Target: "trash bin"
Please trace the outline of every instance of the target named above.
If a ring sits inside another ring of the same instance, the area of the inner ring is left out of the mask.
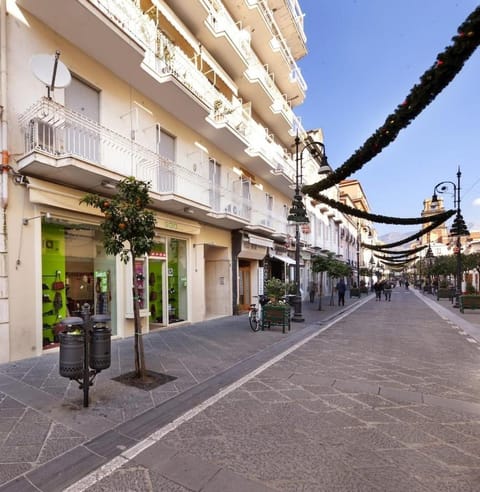
[[[90,368],[99,371],[109,368],[111,363],[111,330],[107,324],[110,319],[109,315],[94,315],[91,317],[92,325],[92,330],[90,336],[90,351],[89,364]]]
[[[84,335],[82,330],[83,326],[83,318],[72,317],[63,319],[61,323],[64,327],[64,331],[59,334],[60,349],[59,350],[59,372],[61,376],[71,379],[78,379],[82,378],[84,370]]]

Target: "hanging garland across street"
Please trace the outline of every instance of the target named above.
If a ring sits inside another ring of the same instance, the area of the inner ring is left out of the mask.
[[[435,221],[425,227],[419,232],[396,242],[386,244],[378,245],[364,245],[368,248],[375,251],[379,251],[384,253],[388,253],[390,251],[384,251],[386,250],[397,247],[401,245],[409,243],[418,239],[429,232],[440,226],[444,221],[442,220],[440,221]]]
[[[386,263],[390,265],[402,265],[407,264],[419,258],[420,257],[416,256],[409,258],[395,259],[384,256],[374,255],[374,257],[380,261],[384,263]]]
[[[355,153],[342,165],[325,178],[316,183],[303,186],[302,192],[315,200],[327,203],[334,208],[340,209],[337,201],[335,206],[319,193],[339,183],[361,168],[395,140],[400,131],[406,127],[418,116],[455,77],[460,71],[467,60],[474,52],[480,43],[480,6],[478,6],[458,28],[457,35],[452,38],[453,43],[437,56],[435,63],[421,77],[419,83],[415,85],[402,103],[386,119],[383,125],[375,131]],[[395,224],[404,224],[404,222],[397,222],[392,218],[367,214],[363,216],[374,222],[381,218],[380,222]],[[424,234],[424,230],[418,237]],[[346,213],[354,215],[350,212]]]
[[[363,218],[367,220],[389,224],[405,225],[422,224],[433,221],[439,222],[439,224],[443,223],[449,218],[457,212],[454,210],[450,210],[433,215],[415,218],[403,218],[391,217],[369,213],[364,211],[347,205],[327,197],[323,195],[319,195],[321,201],[342,212],[347,215],[351,215],[359,218]]]
[[[401,263],[389,262],[390,261],[380,260],[383,264],[384,264],[388,266],[400,268],[400,267],[404,267],[411,263],[415,258],[413,258],[409,260]],[[417,256],[416,258],[418,258]]]
[[[384,253],[386,254],[393,255],[392,259],[397,258],[406,257],[417,254],[418,253],[426,248],[427,248],[427,244],[410,250],[394,251],[385,251]],[[368,247],[372,245],[370,245],[365,243],[361,243],[361,248],[371,249]]]

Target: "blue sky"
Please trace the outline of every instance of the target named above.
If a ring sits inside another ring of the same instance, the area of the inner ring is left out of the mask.
[[[306,102],[294,110],[301,118],[305,130],[323,128],[328,161],[334,169],[343,164],[374,132],[405,98],[424,72],[434,64],[437,55],[450,45],[458,27],[478,5],[477,0],[299,0],[303,11],[309,53],[298,62],[308,86]],[[350,178],[358,179],[363,185],[372,213],[398,217],[418,217],[423,209],[423,200],[431,196],[435,185],[442,181],[456,181],[457,167],[461,167],[461,201],[463,215],[470,229],[480,230],[480,49],[479,47],[456,77],[418,117],[398,135],[397,139]],[[378,233],[416,231],[416,227],[375,224]],[[448,193],[443,195],[446,208],[453,208],[453,195]]]

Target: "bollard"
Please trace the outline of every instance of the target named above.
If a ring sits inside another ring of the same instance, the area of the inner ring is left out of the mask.
[[[102,370],[110,367],[111,361],[111,331],[107,325],[107,323],[111,318],[107,315],[94,315],[91,317],[92,325],[92,331],[90,337],[90,355],[89,362],[90,368],[98,372]]]

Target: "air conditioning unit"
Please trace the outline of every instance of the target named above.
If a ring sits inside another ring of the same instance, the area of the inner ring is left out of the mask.
[[[225,212],[230,213],[228,214],[238,215],[239,210],[236,204],[228,204],[225,208]]]

